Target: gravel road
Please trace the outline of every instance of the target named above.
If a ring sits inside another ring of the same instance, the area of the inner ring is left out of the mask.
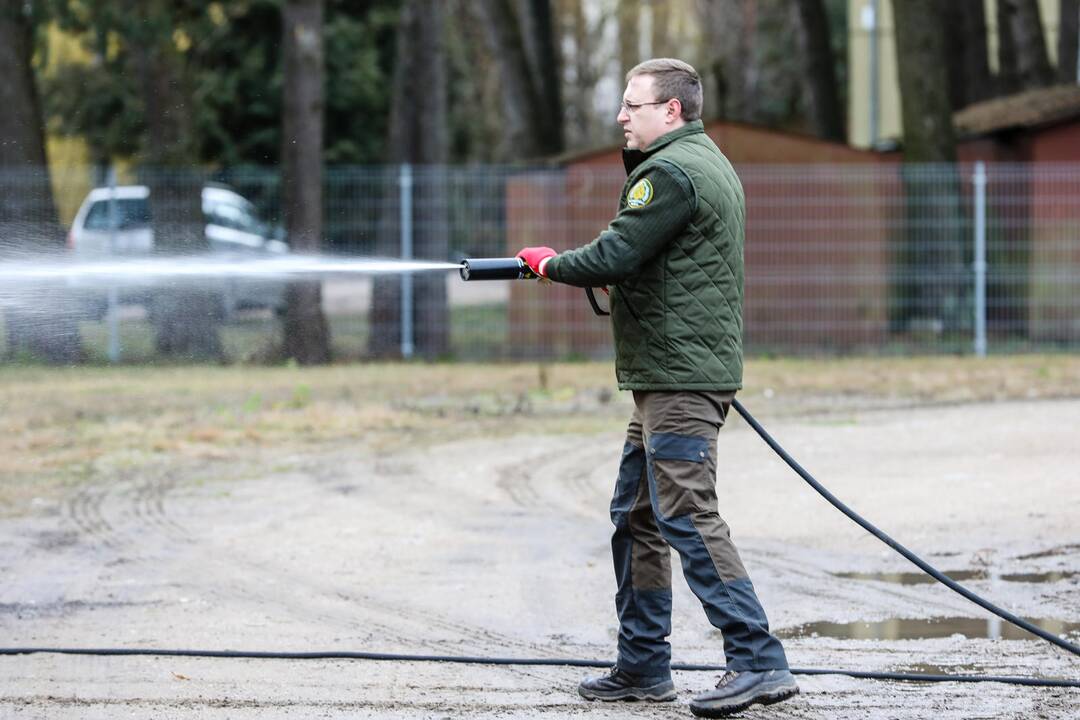
[[[308,453],[262,451],[248,459],[243,478],[225,477],[214,463],[117,473],[108,483],[74,486],[60,502],[41,500],[30,515],[0,520],[0,631],[4,646],[163,647],[271,650],[350,650],[467,655],[611,658],[616,631],[606,512],[621,445],[618,434],[466,441],[377,455],[345,446]],[[1062,400],[857,411],[775,420],[769,427],[798,459],[839,496],[942,570],[970,575],[969,586],[1013,611],[1080,641],[1080,400]],[[780,463],[746,425],[735,419],[721,434],[721,506],[774,627],[783,637],[795,667],[992,673],[1080,679],[1080,659],[1039,640],[1003,633],[980,609],[941,587],[873,577],[915,569],[834,510]],[[679,700],[665,705],[607,705],[584,702],[574,692],[582,671],[572,668],[375,662],[196,659],[149,657],[101,658],[41,654],[0,658],[0,717],[24,718],[324,718],[689,717],[688,698],[716,681],[710,673],[676,673]],[[839,676],[802,676],[802,694],[788,703],[744,713],[748,718],[1080,718],[1080,692],[986,684],[913,684],[865,681]],[[676,661],[722,663],[721,641],[680,578],[676,578],[673,644]]]

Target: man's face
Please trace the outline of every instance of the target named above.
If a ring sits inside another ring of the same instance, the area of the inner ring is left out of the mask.
[[[644,149],[658,138],[682,124],[678,102],[655,96],[654,77],[650,75],[636,75],[630,79],[625,90],[617,121],[623,127],[626,140],[626,147],[632,149]]]

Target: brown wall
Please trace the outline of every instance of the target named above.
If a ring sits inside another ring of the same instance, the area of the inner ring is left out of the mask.
[[[982,161],[988,163],[1004,163],[1027,162],[1030,152],[1030,145],[1026,138],[1018,136],[1008,136],[1000,138],[980,138],[965,140],[958,143],[957,152],[959,161],[963,163],[973,163],[977,161]]]
[[[1080,187],[1069,172],[1055,171],[1054,163],[1080,162],[1080,124],[1070,123],[1047,127],[1033,134],[1031,145],[1031,160],[1042,164],[1033,174],[1031,182],[1031,219],[1029,288],[1030,294],[1028,325],[1031,339],[1036,341],[1073,342],[1080,340],[1080,215],[1076,201]]]
[[[1004,132],[963,142],[959,152],[963,161],[981,160],[988,163],[1033,163],[1033,168],[989,168],[988,208],[990,233],[989,282],[991,331],[997,324],[1001,333],[1041,342],[1075,342],[1080,340],[1080,244],[1080,212],[1075,201],[1080,189],[1067,172],[1054,168],[1055,164],[1080,162],[1080,123],[1069,122],[1037,128]],[[995,282],[996,274],[1004,278]]]
[[[888,327],[888,255],[889,199],[901,193],[898,181],[886,182],[872,167],[867,174],[839,177],[828,168],[809,167],[778,176],[767,168],[751,167],[741,174],[747,200],[745,333],[748,347],[759,350],[797,346],[836,350],[851,350],[884,342]]]
[[[616,209],[623,178],[609,168],[599,172],[597,168],[572,166],[568,168],[536,174],[526,174],[510,180],[507,186],[507,255],[513,255],[524,246],[547,245],[560,252],[587,244],[604,228]],[[606,318],[594,316],[583,289],[555,283],[518,282],[512,284],[509,310],[511,347],[515,356],[588,357],[603,357],[611,354],[610,328]]]
[[[1033,132],[1031,136],[1031,143],[1030,154],[1027,159],[1033,162],[1080,162],[1080,124],[1069,123],[1050,126]]]

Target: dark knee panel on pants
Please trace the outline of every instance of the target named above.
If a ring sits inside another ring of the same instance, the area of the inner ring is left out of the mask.
[[[645,454],[643,448],[626,441],[623,450],[615,490],[613,494],[610,506],[610,513],[613,524],[618,528],[625,526],[628,522],[628,517],[635,500],[641,476],[645,469]]]
[[[670,550],[655,521],[645,470],[645,456],[643,448],[627,442],[624,448],[617,487],[611,503],[611,515],[616,531],[613,543],[620,542],[619,555],[628,555],[629,567],[624,569],[635,589],[654,590],[670,589]]]
[[[629,672],[645,675],[666,674],[670,664],[670,644],[665,640],[671,630],[670,552],[654,520],[647,478],[644,449],[628,441],[624,447],[616,488],[611,505],[611,519],[616,528],[611,540],[617,584],[616,607],[620,622],[618,666]]]

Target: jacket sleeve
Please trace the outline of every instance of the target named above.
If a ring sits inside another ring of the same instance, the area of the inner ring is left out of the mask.
[[[545,274],[554,281],[581,287],[598,287],[617,283],[636,274],[641,267],[683,231],[696,209],[696,194],[689,178],[680,168],[661,160],[647,169],[630,188],[619,212],[606,229],[588,245],[562,253],[551,259],[545,267]]]

